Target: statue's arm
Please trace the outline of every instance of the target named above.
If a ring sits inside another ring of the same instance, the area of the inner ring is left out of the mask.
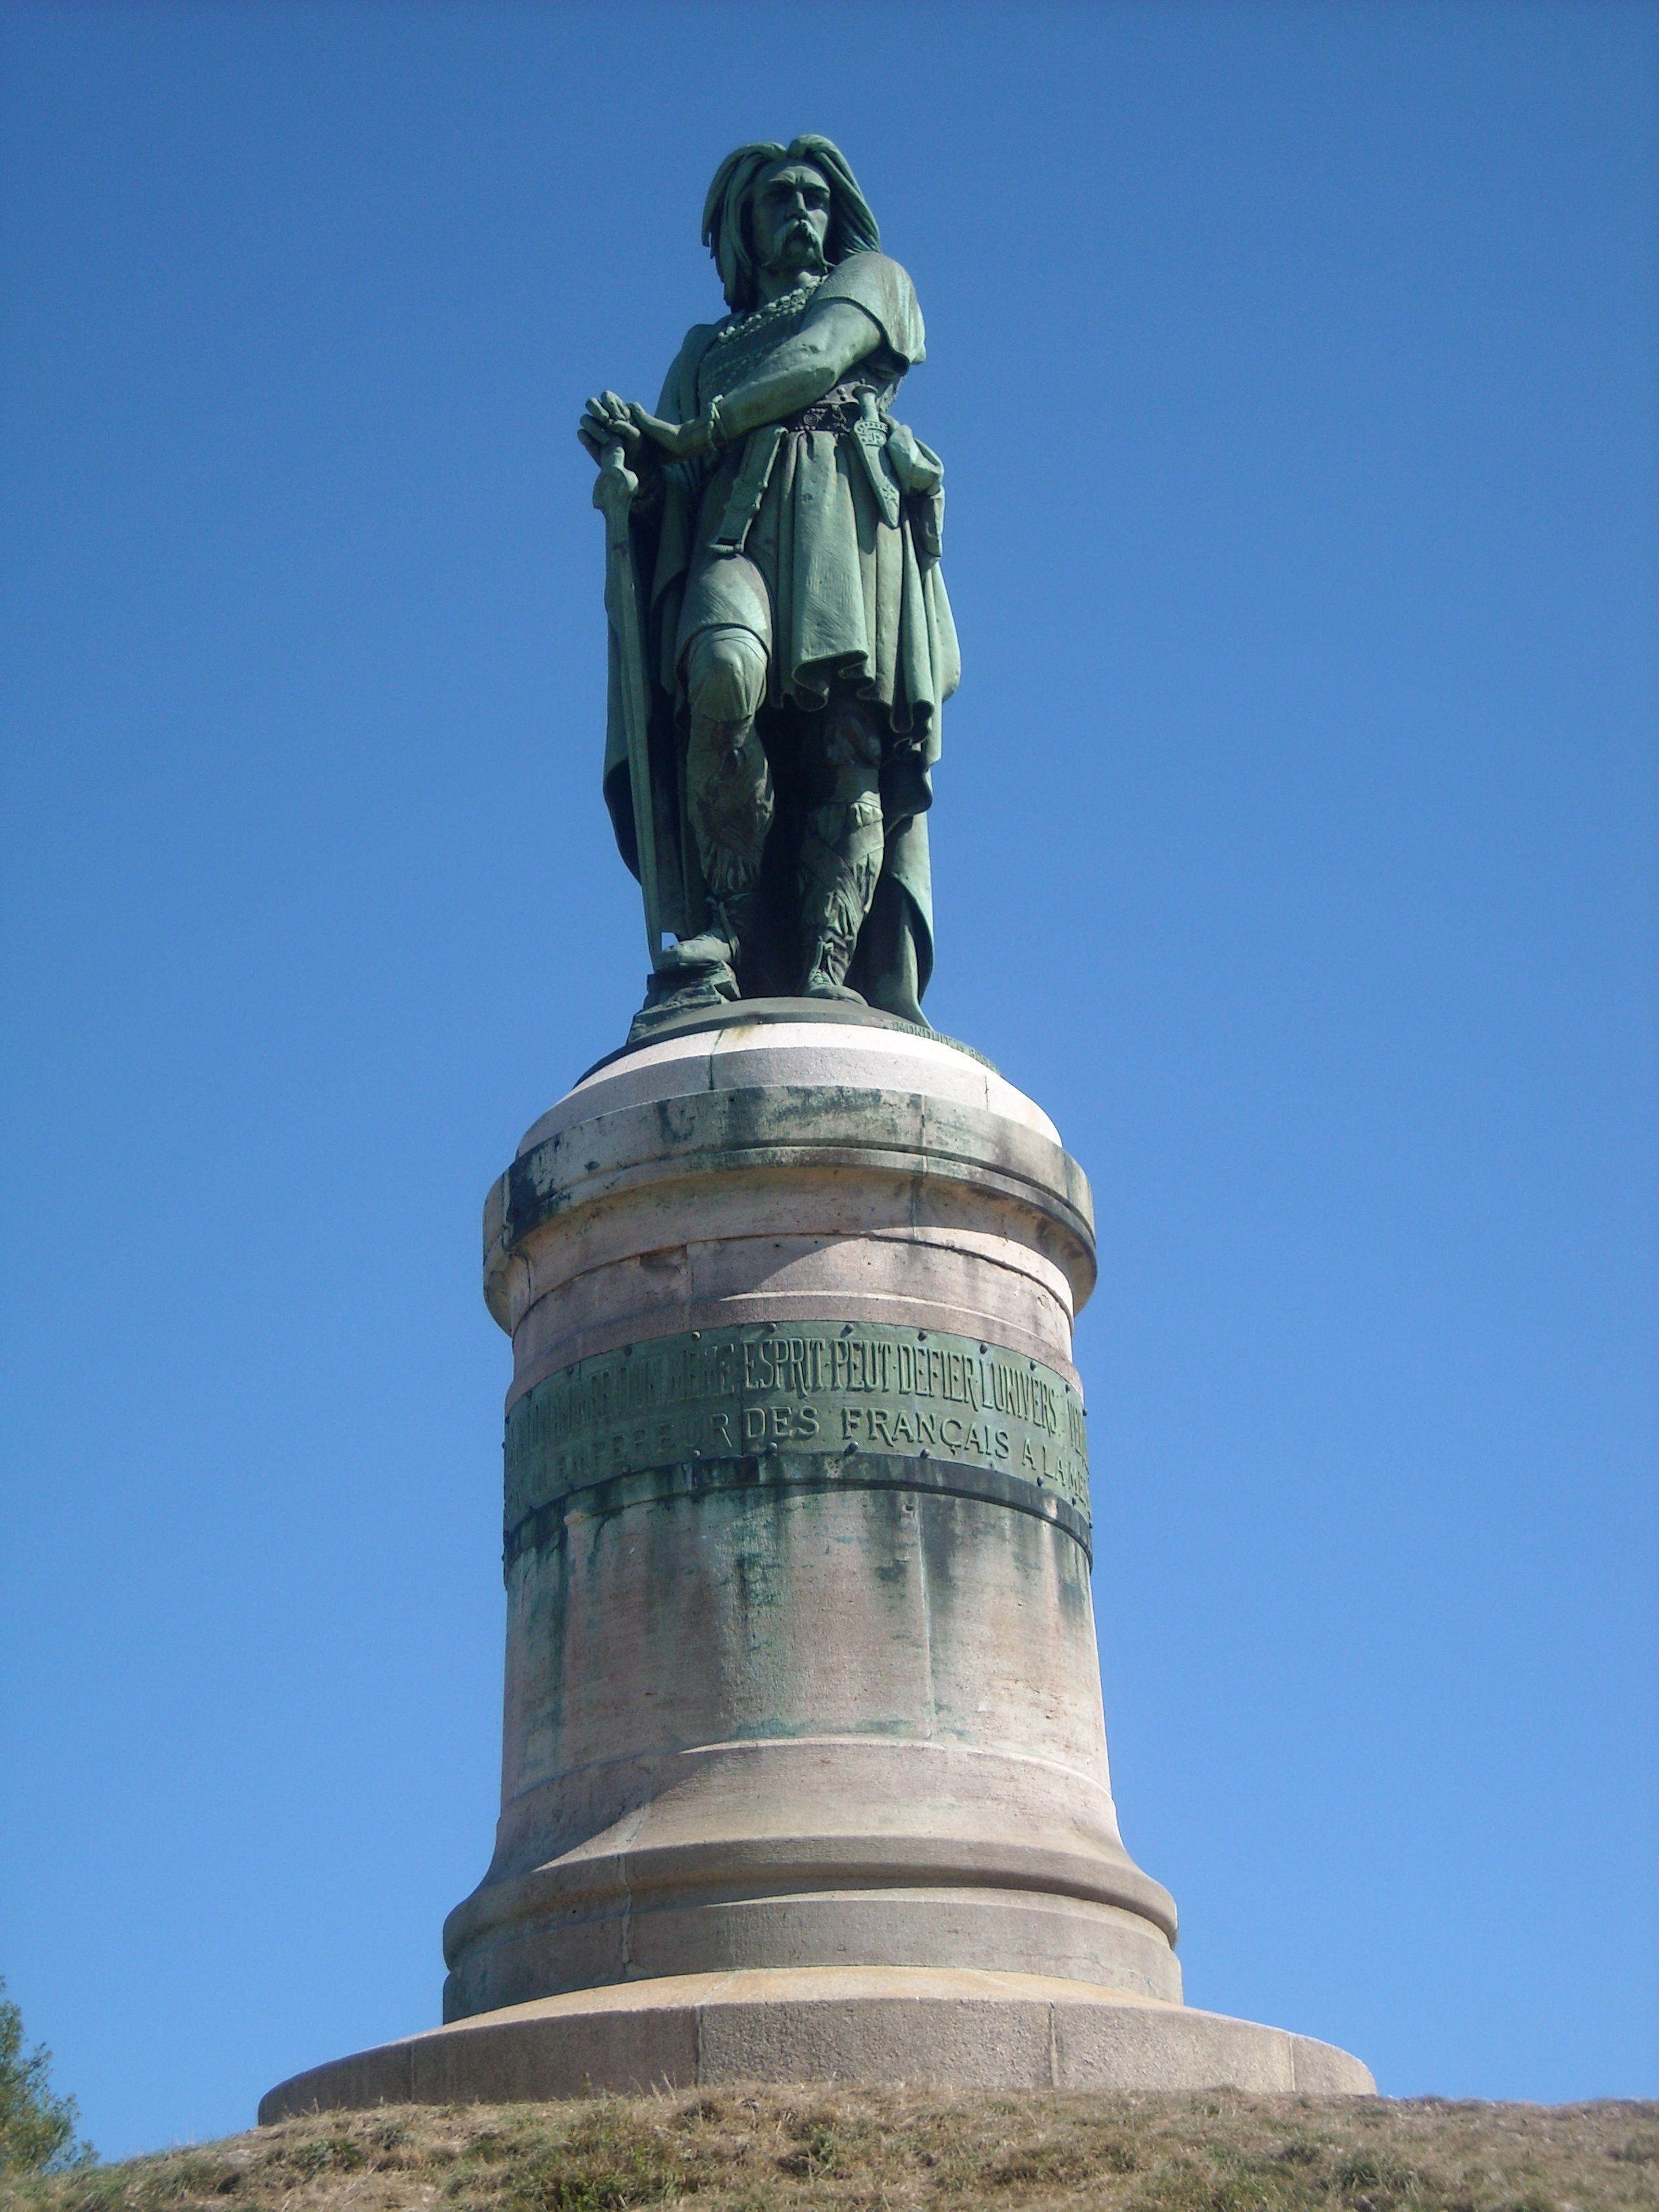
[[[580,434],[592,452],[608,436],[621,436],[631,449],[641,434],[676,459],[691,458],[720,448],[755,428],[786,418],[821,398],[884,341],[882,327],[862,307],[845,299],[831,298],[813,309],[798,334],[778,347],[763,372],[718,399],[702,414],[678,422],[656,416],[608,392],[591,402]]]
[[[718,436],[725,443],[763,425],[787,418],[822,398],[883,343],[882,328],[865,309],[852,301],[831,298],[812,312],[799,333],[779,347],[763,372],[722,397],[718,403]]]

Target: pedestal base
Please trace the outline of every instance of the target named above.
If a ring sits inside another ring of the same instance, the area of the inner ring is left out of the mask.
[[[630,2094],[737,2081],[904,2083],[990,2090],[1195,2091],[1227,2087],[1248,2092],[1374,2095],[1375,2080],[1361,2062],[1328,2045],[1276,2029],[1076,1982],[1013,1973],[889,1966],[766,1969],[675,1977],[571,1993],[489,2012],[307,2071],[276,2087],[260,2103],[261,2124],[313,2111],[371,2107],[384,2103],[484,2103],[556,2100],[608,2090]]]
[[[975,1057],[866,1008],[830,1018],[811,1005],[732,1007],[600,1065],[530,1130],[485,1207],[485,1297],[515,1349],[506,1429],[504,1547],[508,1617],[501,1811],[489,1869],[446,1923],[446,2027],[301,2074],[266,2097],[260,2118],[390,2102],[526,2100],[728,2081],[912,2082],[946,2087],[1372,2092],[1359,2063],[1309,2039],[1182,2008],[1174,1900],[1129,1857],[1111,1795],[1092,1610],[1086,1430],[1071,1328],[1097,1270],[1089,1184],[1042,1109]]]

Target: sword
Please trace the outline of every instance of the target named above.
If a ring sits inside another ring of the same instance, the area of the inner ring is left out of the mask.
[[[638,477],[627,467],[624,446],[619,440],[604,446],[592,501],[605,515],[606,529],[605,608],[619,647],[623,715],[629,770],[633,816],[647,939],[653,970],[660,957],[662,933],[649,745],[649,704],[647,686],[646,641],[630,526],[631,501],[638,489]]]

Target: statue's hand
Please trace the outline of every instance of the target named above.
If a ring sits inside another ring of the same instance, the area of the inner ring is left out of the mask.
[[[678,425],[655,416],[635,404],[628,410],[634,425],[643,436],[668,457],[678,459],[691,457],[706,450],[707,440],[701,422],[695,421]]]
[[[636,418],[644,413],[608,390],[587,401],[577,430],[578,438],[594,461],[600,461],[606,447],[621,444],[625,463],[636,469],[643,458],[641,426]]]

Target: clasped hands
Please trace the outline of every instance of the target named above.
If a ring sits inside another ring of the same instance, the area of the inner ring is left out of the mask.
[[[632,465],[645,458],[642,441],[647,441],[670,459],[686,459],[711,450],[714,442],[709,413],[683,424],[674,424],[655,416],[636,403],[629,403],[610,390],[588,400],[578,428],[578,438],[596,461],[607,446],[621,444],[626,459]]]

